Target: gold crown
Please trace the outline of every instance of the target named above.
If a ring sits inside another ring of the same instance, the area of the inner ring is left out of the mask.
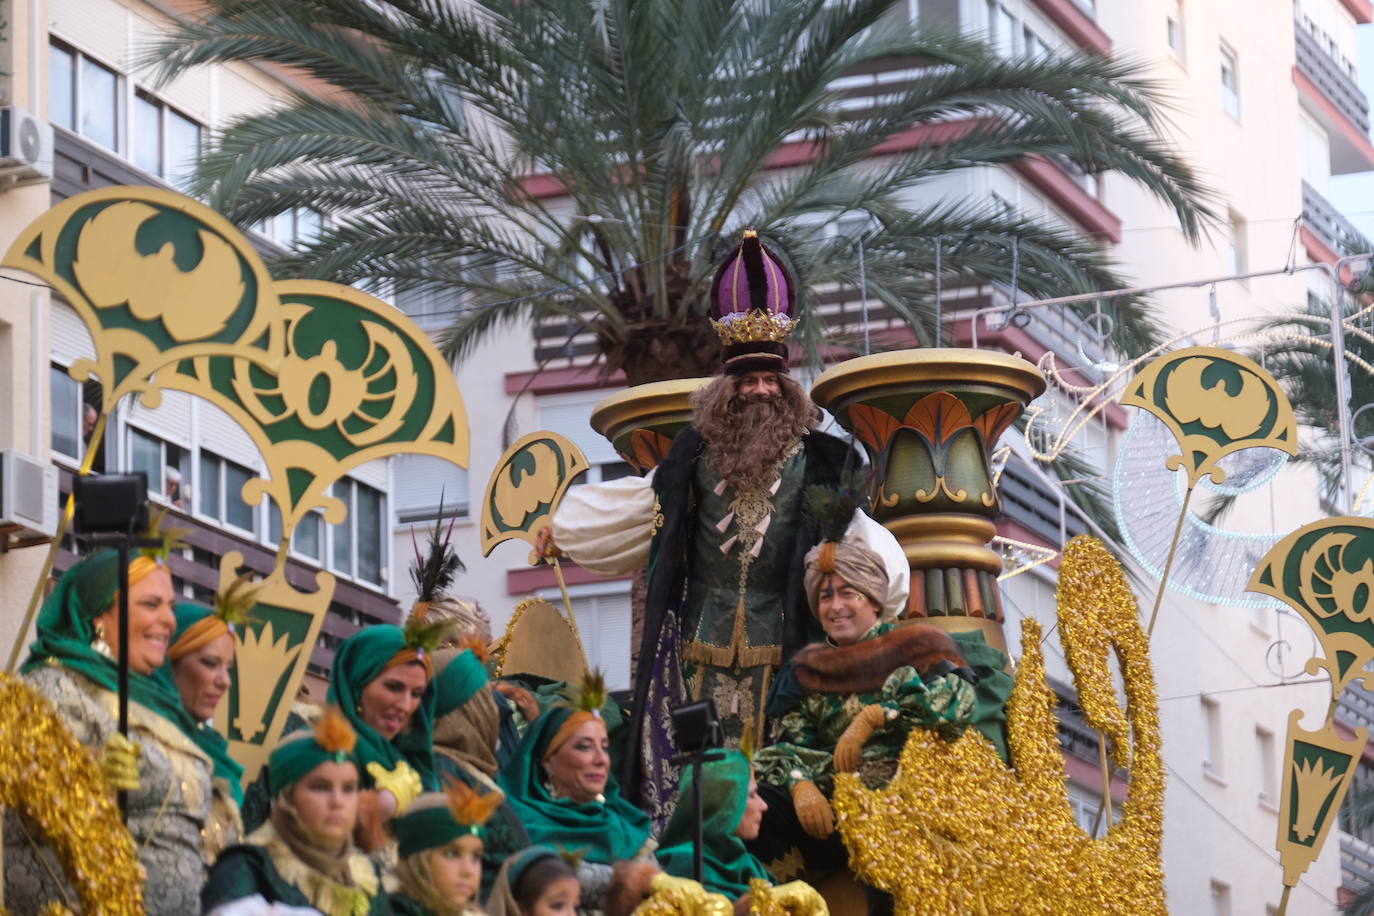
[[[754,309],[743,315],[723,320],[711,319],[711,325],[715,329],[724,345],[740,343],[778,342],[784,341],[797,322],[790,317],[780,312],[768,312],[758,309]]]

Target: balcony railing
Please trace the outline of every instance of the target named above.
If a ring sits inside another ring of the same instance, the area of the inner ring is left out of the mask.
[[[1300,26],[1295,26],[1296,61],[1299,70],[1310,79],[1345,117],[1358,127],[1361,133],[1368,134],[1370,128],[1369,101],[1358,85],[1322,47],[1318,40]]]
[[[1341,886],[1350,891],[1358,893],[1374,881],[1374,846],[1344,832],[1340,832]]]
[[[1304,180],[1302,187],[1303,221],[1323,242],[1340,256],[1363,253],[1373,250],[1370,241],[1362,234],[1318,192]]]

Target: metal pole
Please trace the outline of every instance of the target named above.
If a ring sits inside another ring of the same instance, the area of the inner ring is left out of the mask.
[[[863,327],[864,343],[864,356],[871,353],[867,286],[866,281],[866,265],[863,235],[860,235],[857,240],[858,244],[858,260],[861,300],[861,318]]]
[[[935,261],[935,275],[934,279],[935,291],[935,329],[934,344],[937,349],[941,346],[942,338],[942,242],[943,236],[937,236],[936,240]]]
[[[1335,374],[1341,469],[1340,478],[1340,504],[1344,512],[1351,512],[1350,454],[1351,438],[1351,422],[1349,376],[1345,355],[1342,306],[1344,291],[1341,286],[1338,271],[1333,271],[1331,277],[1334,293],[1330,306],[1331,337],[1333,352],[1333,370]]]
[[[704,801],[701,781],[702,777],[702,756],[700,752],[695,754],[692,762],[693,774],[694,833],[693,846],[693,870],[694,880],[700,883],[703,875],[704,815]]]
[[[128,732],[129,672],[129,607],[128,598],[129,584],[128,573],[130,538],[122,536],[116,544],[118,568],[118,621],[119,639],[118,662],[118,726],[120,734],[127,738]],[[127,790],[118,790],[117,798],[122,818],[127,825],[128,819],[128,803]]]

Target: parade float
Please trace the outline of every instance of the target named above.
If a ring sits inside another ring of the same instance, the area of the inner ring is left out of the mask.
[[[1107,774],[1129,774],[1122,815],[1091,836],[1072,815],[1043,654],[1050,633],[1033,620],[1007,635],[999,581],[1008,571],[993,521],[1000,515],[995,448],[1057,368],[978,348],[891,351],[836,363],[815,381],[811,395],[864,448],[872,468],[871,513],[898,538],[910,567],[912,585],[906,617],[952,631],[977,630],[991,646],[1020,645],[1008,708],[1009,762],[973,729],[951,743],[917,729],[888,785],[872,789],[851,773],[837,776],[834,804],[855,877],[893,896],[898,914],[1164,914],[1164,767],[1148,632],[1191,524],[1187,502],[1200,482],[1224,483],[1228,457],[1249,448],[1294,453],[1297,428],[1283,391],[1262,367],[1226,348],[1191,347],[1148,354],[1079,399],[1086,413],[1117,397],[1168,434],[1142,457],[1164,475],[1183,475],[1180,506],[1164,501],[1174,536],[1141,560],[1158,568],[1153,611],[1144,615],[1119,560],[1096,538],[1077,537],[1061,549],[1055,626],[1087,724],[1098,732]],[[428,337],[397,311],[355,289],[313,281],[273,281],[243,236],[216,213],[178,194],[145,188],[107,188],[64,201],[22,232],[2,262],[48,282],[76,309],[96,342],[97,360],[72,367],[73,377],[102,381],[103,411],[81,473],[88,472],[109,412],[127,396],[155,406],[162,389],[190,392],[219,406],[249,432],[266,460],[267,474],[244,487],[248,503],[269,499],[280,509],[283,531],[277,568],[265,579],[251,623],[236,634],[237,670],[216,724],[251,776],[281,732],[328,606],[334,580],[321,573],[311,594],[286,583],[284,566],[291,530],[312,509],[338,524],[346,511],[329,487],[350,468],[376,458],[413,451],[467,465],[469,431],[458,385]],[[1354,516],[1315,522],[1272,542],[1247,572],[1245,588],[1291,606],[1311,626],[1324,652],[1306,670],[1329,672],[1333,701],[1320,728],[1309,731],[1292,713],[1281,777],[1277,882],[1291,889],[1322,849],[1368,736],[1341,737],[1333,724],[1334,699],[1374,661],[1374,625],[1368,608],[1374,564],[1374,522]],[[65,728],[21,680],[0,678],[0,804],[17,809],[42,831],[87,913],[141,913],[139,878],[133,845],[95,768]],[[499,463],[483,496],[483,551],[512,539],[533,541],[586,459],[562,436],[537,431],[515,443]],[[600,404],[592,423],[637,471],[651,472],[690,417],[689,396],[700,381],[688,380],[630,388]],[[575,618],[568,602],[522,604],[498,646],[499,665],[571,680],[585,665]],[[643,904],[645,913],[719,912],[722,901],[676,886]],[[814,905],[758,893],[754,912],[797,912]],[[235,580],[239,560],[229,555],[220,573],[224,585]],[[837,896],[831,912],[853,911]],[[1074,417],[1053,432],[1070,436]],[[51,914],[72,911],[53,900]]]

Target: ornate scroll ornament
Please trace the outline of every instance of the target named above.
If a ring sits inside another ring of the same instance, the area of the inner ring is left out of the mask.
[[[462,398],[451,370],[428,336],[397,310],[359,290],[323,281],[295,280],[275,283],[284,317],[285,353],[276,372],[243,358],[199,357],[158,375],[158,384],[203,397],[225,410],[249,433],[265,459],[268,475],[245,484],[243,498],[253,505],[269,494],[281,511],[283,553],[297,524],[309,512],[319,508],[330,525],[344,522],[346,511],[342,501],[328,493],[333,484],[351,470],[373,460],[403,453],[428,454],[467,467],[470,437]]]
[[[0,809],[11,808],[42,835],[34,838],[52,850],[69,886],[75,891],[82,912],[134,916],[143,913],[143,874],[134,841],[123,821],[92,754],[80,744],[45,698],[21,680],[0,673]],[[54,900],[41,911],[44,916],[70,916],[71,909]],[[5,842],[15,844],[27,842],[23,835],[6,835]],[[7,912],[0,901],[0,916]]]
[[[1277,845],[1284,871],[1283,883],[1287,887],[1296,886],[1300,877],[1318,856],[1340,808],[1368,738],[1368,729],[1359,727],[1351,740],[1343,739],[1329,721],[1324,728],[1314,732],[1304,729],[1298,724],[1303,714],[1301,710],[1293,710],[1289,715],[1287,743],[1283,771],[1283,784],[1280,790],[1280,809]]]
[[[95,376],[102,381],[105,413],[128,393],[141,393],[148,407],[156,407],[161,397],[149,378],[160,368],[194,356],[227,355],[274,365],[282,356],[281,317],[271,277],[243,235],[219,213],[178,193],[154,188],[116,186],[83,193],[56,205],[21,231],[0,261],[0,265],[23,270],[48,282],[75,310],[92,334],[96,359],[79,361],[69,369],[77,382]]]
[[[1329,674],[1332,693],[1322,729],[1314,732],[1300,727],[1301,709],[1290,712],[1280,803],[1281,807],[1277,845],[1284,868],[1285,896],[1318,855],[1343,800],[1368,737],[1367,729],[1358,729],[1353,740],[1344,740],[1334,728],[1335,700],[1353,683],[1374,690],[1374,676],[1364,669],[1374,656],[1374,519],[1349,516],[1323,520],[1301,527],[1284,538],[1263,557],[1250,580],[1249,589],[1284,601],[1310,625],[1321,646],[1324,656],[1307,660],[1305,671],[1313,676],[1323,670]]]
[[[1338,517],[1305,525],[1283,539],[1263,557],[1249,583],[1249,589],[1281,600],[1297,611],[1315,632],[1325,656],[1308,660],[1305,670],[1314,675],[1325,669],[1331,677],[1333,700],[1357,680],[1366,690],[1374,689],[1374,675],[1362,670],[1374,657],[1374,529],[1374,520],[1362,517]]]
[[[1022,657],[1007,710],[1012,770],[1003,764],[989,740],[972,728],[951,744],[928,729],[914,729],[902,753],[898,773],[884,789],[868,790],[854,773],[837,774],[834,807],[852,867],[863,881],[894,895],[897,912],[909,916],[941,916],[952,913],[1016,913],[1025,916],[1165,915],[1161,857],[1164,779],[1154,678],[1135,600],[1117,560],[1095,539],[1080,535],[1066,546],[1060,571],[1058,620],[1065,652],[1088,724],[1110,736],[1115,764],[1129,768],[1131,780],[1121,819],[1102,838],[1089,837],[1075,820],[1068,798],[1054,708],[1057,698],[1046,679],[1039,622],[1029,618],[1022,625]],[[1127,708],[1118,705],[1108,656],[1114,654],[1122,672]]]
[[[533,545],[538,532],[549,524],[555,509],[575,477],[591,467],[582,450],[565,437],[550,431],[537,431],[524,436],[510,447],[498,462],[487,486],[482,505],[481,547],[483,556],[489,556],[496,545],[511,539],[522,539]]]
[[[1180,453],[1165,460],[1169,470],[1185,469],[1190,489],[1205,475],[1220,485],[1227,475],[1217,463],[1227,455],[1247,447],[1268,446],[1296,456],[1298,445],[1296,421],[1290,403],[1273,377],[1252,360],[1235,352],[1209,347],[1193,347],[1172,352],[1148,364],[1124,389],[1120,403],[1146,409],[1167,425],[1179,444]]]

